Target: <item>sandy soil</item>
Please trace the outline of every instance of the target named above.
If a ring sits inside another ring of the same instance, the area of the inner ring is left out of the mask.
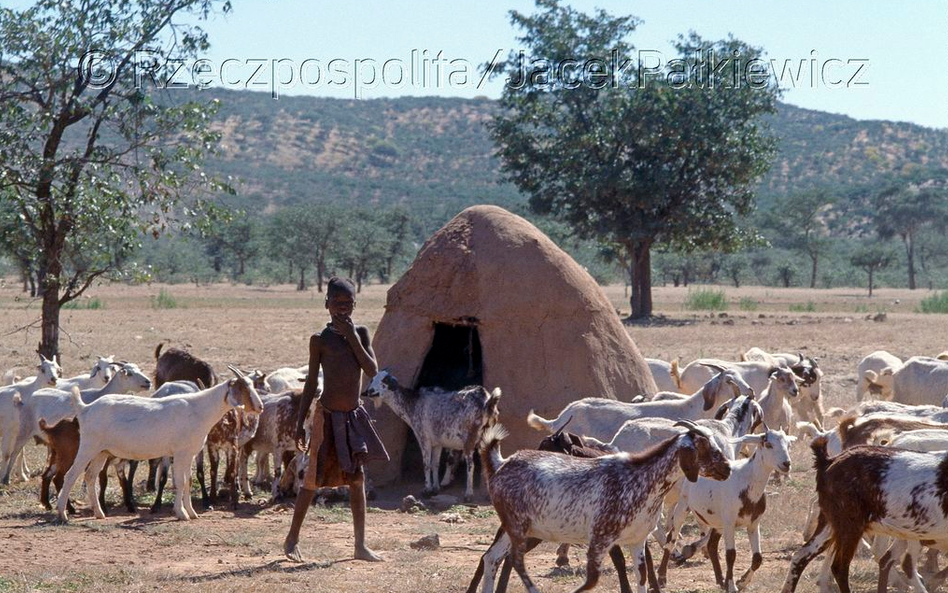
[[[446,523],[438,512],[407,515],[394,510],[403,495],[420,491],[421,484],[401,484],[380,489],[369,517],[369,542],[389,560],[381,566],[348,560],[352,544],[351,520],[346,504],[313,508],[302,534],[311,562],[297,566],[282,561],[279,549],[292,512],[290,504],[268,505],[263,491],[234,511],[210,510],[193,523],[177,522],[168,510],[154,516],[144,511],[134,516],[116,507],[105,520],[92,520],[83,506],[70,526],[58,526],[36,500],[38,478],[0,489],[0,591],[98,591],[259,590],[463,592],[480,556],[492,538],[498,522],[481,488],[477,506],[451,508],[464,523]],[[656,309],[667,316],[666,322],[628,328],[640,349],[648,356],[687,361],[705,355],[732,359],[752,344],[771,350],[802,351],[818,358],[826,373],[824,388],[828,406],[848,406],[854,402],[855,365],[863,355],[880,348],[900,355],[933,354],[946,350],[944,317],[912,313],[925,291],[882,290],[870,301],[857,289],[827,290],[726,288],[731,305],[726,317],[683,310],[687,288],[656,288]],[[87,370],[96,354],[113,353],[152,370],[154,347],[161,339],[188,345],[219,367],[232,363],[265,369],[305,363],[306,337],[324,322],[321,296],[312,291],[297,294],[291,287],[195,286],[164,287],[178,302],[176,309],[152,309],[151,300],[161,287],[102,286],[89,291],[105,305],[103,309],[63,311],[63,358],[67,374]],[[778,591],[790,556],[798,546],[813,482],[809,452],[800,445],[794,449],[794,471],[782,485],[773,487],[763,525],[764,563],[750,591]],[[38,338],[37,329],[13,332],[38,317],[38,303],[26,302],[9,282],[0,291],[0,370],[30,367]],[[528,566],[543,591],[566,592],[581,584],[581,575],[553,569],[553,546],[545,546],[530,555]],[[709,563],[702,558],[670,572],[667,591],[716,591]],[[359,298],[357,318],[374,329],[383,311],[384,287],[370,286]],[[855,591],[875,590],[875,567],[863,558],[852,568]],[[439,534],[441,546],[437,551],[415,551],[408,544],[431,532]],[[736,571],[743,571],[750,559],[745,538],[739,535]],[[606,289],[620,313],[629,311],[621,286]],[[45,452],[30,444],[27,454],[32,470],[42,467]],[[615,575],[609,570],[597,590],[617,591]],[[798,590],[814,591],[813,569]],[[572,566],[583,565],[583,550],[573,549]],[[884,323],[865,319],[880,310],[888,312]],[[815,312],[790,312],[812,301]],[[118,495],[110,484],[109,499],[117,505]],[[146,506],[151,498],[142,492],[138,502]],[[448,493],[460,494],[462,485],[457,482]],[[516,581],[510,591],[524,590]]]

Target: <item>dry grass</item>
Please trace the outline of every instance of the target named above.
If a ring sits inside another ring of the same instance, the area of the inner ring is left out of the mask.
[[[37,480],[0,489],[0,536],[6,541],[0,560],[0,591],[254,591],[266,589],[354,592],[377,591],[462,592],[497,524],[485,500],[461,525],[441,523],[436,514],[404,515],[392,510],[402,495],[420,490],[418,483],[383,489],[369,520],[369,541],[390,560],[383,566],[347,561],[353,537],[347,508],[314,508],[302,532],[313,562],[298,567],[282,562],[278,551],[289,522],[290,505],[266,506],[263,492],[237,512],[210,510],[194,523],[178,523],[167,510],[160,515],[130,515],[116,508],[108,520],[89,520],[83,508],[71,526],[57,527],[36,502]],[[946,350],[940,316],[913,314],[926,291],[882,290],[870,301],[858,289],[818,290],[723,287],[730,303],[728,317],[684,311],[686,288],[657,288],[655,294],[656,310],[668,316],[667,322],[628,328],[641,351],[649,356],[687,361],[705,355],[732,359],[749,346],[804,352],[819,357],[827,375],[824,390],[829,406],[847,406],[854,401],[854,369],[860,357],[881,347],[899,355],[932,354]],[[267,287],[179,285],[164,287],[178,305],[173,309],[153,310],[151,300],[162,287],[103,286],[90,291],[105,307],[63,311],[63,357],[67,373],[85,371],[97,354],[115,354],[153,369],[153,349],[161,339],[186,344],[220,368],[229,363],[265,369],[305,363],[307,336],[326,322],[320,294],[295,292],[290,286]],[[764,564],[751,589],[762,592],[779,590],[790,554],[796,549],[814,483],[807,450],[797,446],[791,479],[773,490],[763,522]],[[0,288],[0,369],[31,367],[39,332],[7,333],[37,318],[39,305],[21,300],[19,292],[8,285]],[[552,572],[552,546],[531,554],[529,568],[543,591],[567,592],[578,586],[581,577]],[[715,591],[708,562],[700,559],[670,573],[668,591]],[[359,298],[356,318],[374,330],[383,312],[385,287],[369,286]],[[856,591],[874,590],[875,568],[864,558],[853,569]],[[414,552],[407,543],[433,531],[441,534],[442,550],[435,552]],[[745,537],[738,536],[737,570],[743,571],[750,559]],[[629,312],[622,287],[606,288],[618,311]],[[42,467],[43,451],[31,445],[28,449],[30,468]],[[814,302],[815,313],[790,313],[790,305]],[[617,590],[616,579],[610,571],[597,590]],[[756,311],[745,312],[737,305],[743,297],[760,303]],[[889,320],[875,323],[864,317],[885,309]],[[815,591],[812,569],[799,590]],[[582,550],[573,550],[573,566],[583,564]],[[110,488],[109,497],[116,504],[119,496]]]

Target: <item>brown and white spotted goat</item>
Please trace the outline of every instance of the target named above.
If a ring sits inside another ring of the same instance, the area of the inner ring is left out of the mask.
[[[501,457],[498,444],[507,432],[497,425],[486,430],[481,453],[482,464],[488,477],[488,486],[492,502],[511,543],[510,560],[529,593],[538,591],[525,569],[524,556],[529,538],[588,546],[586,580],[575,592],[591,590],[599,580],[601,563],[606,553],[615,545],[628,545],[634,550],[639,573],[638,592],[645,593],[647,576],[644,546],[646,539],[656,526],[665,494],[683,475],[693,482],[701,475],[722,480],[730,475],[730,464],[707,430],[691,422],[682,421],[687,431],[640,453],[619,453],[591,459],[585,459],[538,451],[519,451],[506,460]]]
[[[467,478],[464,499],[469,502],[473,497],[474,455],[486,428],[495,424],[499,413],[498,406],[501,395],[500,389],[496,388],[491,392],[480,386],[471,386],[455,391],[446,391],[439,388],[422,388],[415,390],[400,386],[396,378],[386,370],[381,370],[372,380],[365,393],[366,397],[380,397],[414,432],[422,454],[425,472],[425,493],[434,494],[439,491],[438,471],[442,448],[461,450],[467,466]]]
[[[863,535],[884,535],[913,542],[921,542],[934,549],[948,551],[948,462],[948,452],[927,453],[872,446],[853,447],[832,458],[827,455],[827,438],[820,436],[811,443],[815,458],[818,501],[821,513],[816,533],[794,554],[783,588],[783,593],[792,593],[808,563],[829,547],[833,546],[831,570],[841,593],[850,593],[849,566]],[[897,541],[880,562],[879,591],[885,591],[892,559],[901,557],[906,549],[905,542]],[[914,568],[914,560],[907,555],[903,565],[917,591],[925,590]]]

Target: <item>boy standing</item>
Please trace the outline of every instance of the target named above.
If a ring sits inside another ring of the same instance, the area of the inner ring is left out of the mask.
[[[284,543],[284,551],[287,558],[295,562],[303,561],[298,545],[300,529],[317,488],[348,485],[355,537],[355,558],[370,561],[383,560],[365,545],[365,526],[366,504],[363,466],[368,461],[390,459],[360,401],[362,372],[372,378],[378,370],[367,327],[354,325],[351,315],[355,305],[355,288],[351,281],[334,277],[328,281],[325,305],[332,319],[325,329],[311,336],[309,347],[309,374],[303,390],[296,435],[297,447],[302,451],[306,450],[304,422],[317,390],[318,375],[321,365],[324,373],[324,388],[313,416],[308,465],[304,475],[304,484],[297,495],[291,527]]]

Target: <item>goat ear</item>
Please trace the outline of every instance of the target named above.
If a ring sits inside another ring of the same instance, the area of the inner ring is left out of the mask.
[[[728,410],[729,402],[728,402],[721,405],[715,413],[713,418],[717,420],[722,420],[726,415]]]
[[[567,437],[572,443],[573,445],[584,448],[585,444],[580,436],[572,433],[564,433]]]
[[[703,407],[703,411],[707,412],[712,409],[715,403],[715,390],[712,385],[713,380],[705,384],[705,385],[702,389],[702,395],[704,402]]]

